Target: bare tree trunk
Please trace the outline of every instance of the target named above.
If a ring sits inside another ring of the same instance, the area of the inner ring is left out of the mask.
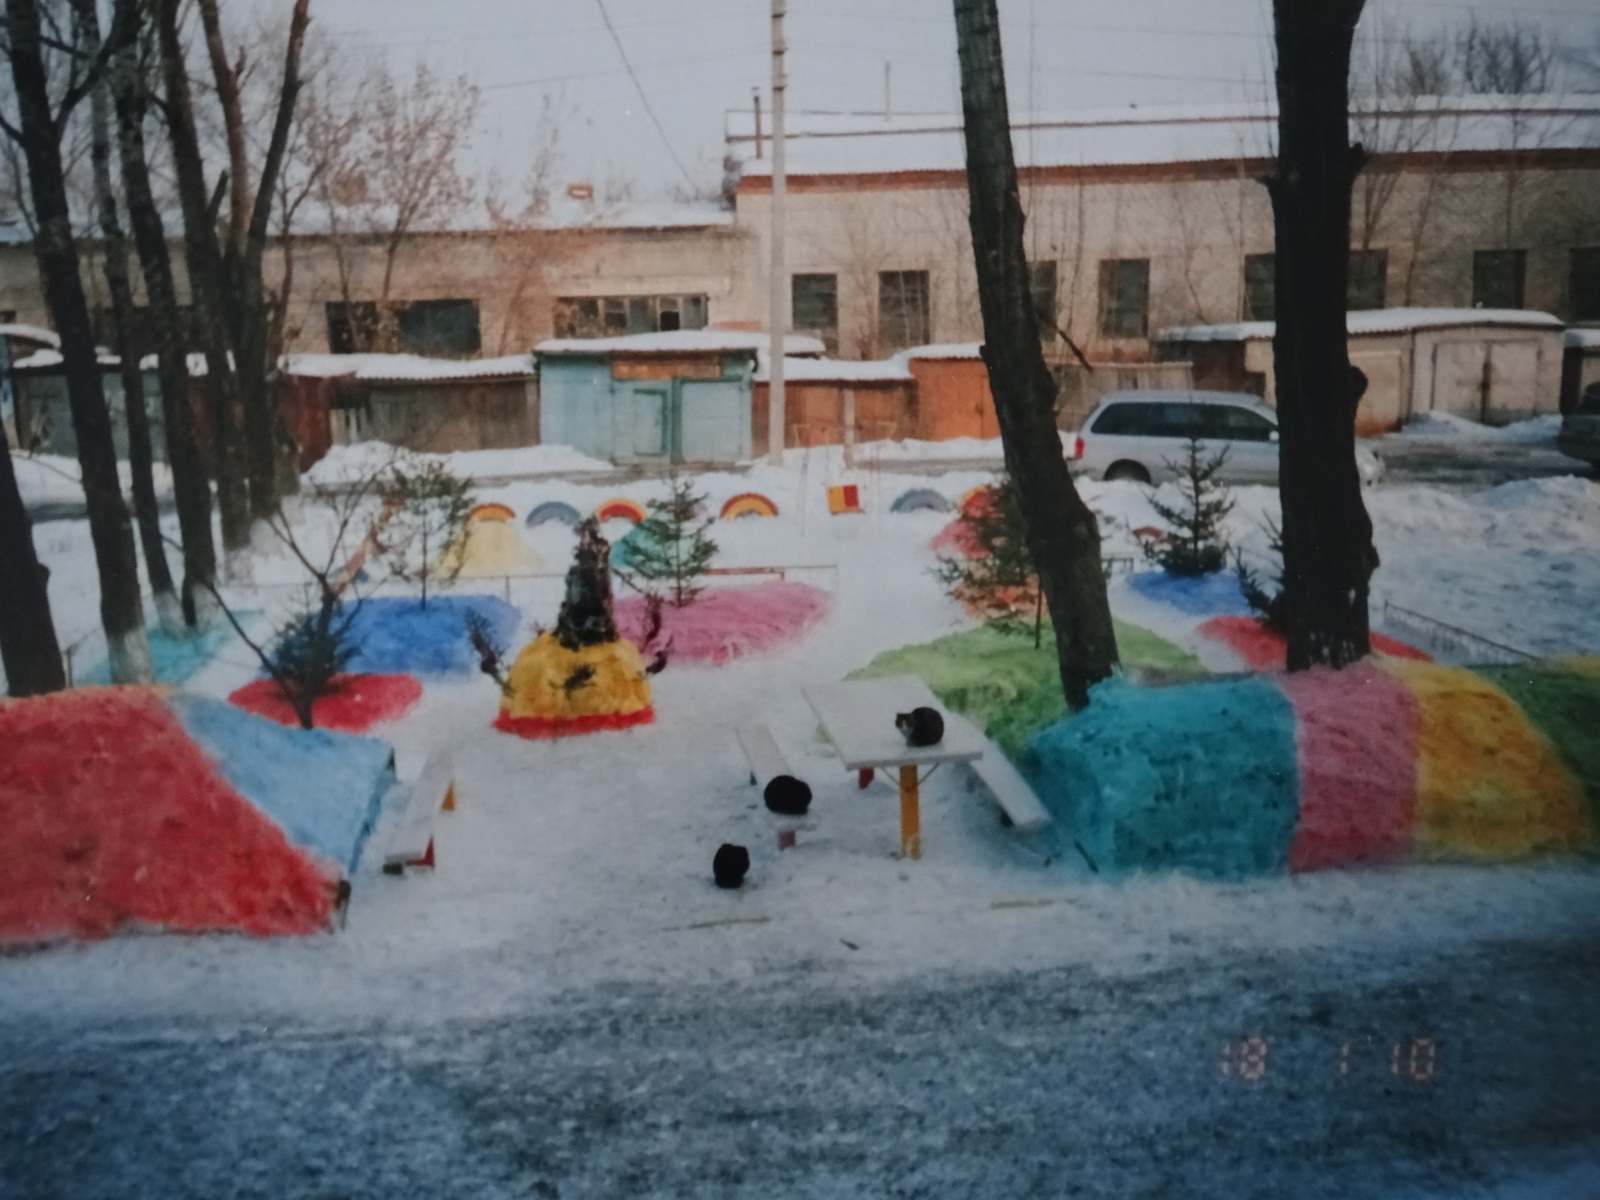
[[[1088,706],[1090,685],[1110,675],[1118,657],[1100,558],[1100,540],[1095,515],[1077,494],[1064,459],[1054,414],[1055,386],[1043,356],[1029,282],[1023,235],[1024,225],[1011,142],[996,0],[954,0],[964,111],[971,227],[985,337],[983,355],[988,371],[1007,465],[1027,527],[1028,539],[1057,639],[1060,675],[1067,703],[1074,711]]]
[[[46,302],[59,338],[101,591],[101,618],[107,641],[111,678],[116,683],[149,682],[152,671],[138,578],[138,559],[128,510],[121,493],[113,437],[71,222],[59,142],[61,130],[51,108],[36,0],[6,0],[11,70],[37,228],[34,245]]]
[[[157,337],[157,359],[169,466],[172,474],[184,560],[182,603],[186,621],[192,625],[208,625],[214,606],[211,593],[216,581],[216,558],[211,521],[211,493],[190,407],[186,332],[178,306],[164,226],[153,195],[143,133],[147,100],[146,83],[133,46],[115,52],[109,72],[117,118],[119,159],[130,227],[140,260],[145,287]]]
[[[206,385],[210,396],[213,431],[213,461],[225,553],[236,560],[251,545],[248,477],[243,461],[238,426],[238,384],[226,318],[227,288],[215,228],[215,219],[196,131],[186,63],[178,23],[180,0],[150,0],[157,29],[166,94],[165,111],[185,232],[185,250],[194,312],[207,363]]]
[[[1365,156],[1348,141],[1348,83],[1351,40],[1365,0],[1274,0],[1279,116],[1278,172],[1268,183],[1275,218],[1277,313],[1274,354],[1280,432],[1283,575],[1289,670],[1348,665],[1369,653],[1368,582],[1378,562],[1354,456],[1354,416],[1365,381],[1350,365],[1347,346],[1346,301],[1352,186]]]
[[[97,208],[104,241],[103,269],[111,302],[123,389],[134,512],[152,595],[162,626],[171,634],[183,628],[183,615],[166,558],[153,475],[153,449],[137,348],[133,338],[134,302],[129,272],[128,253],[112,183],[111,166],[109,80],[102,75],[91,93],[91,157]],[[101,39],[95,0],[74,0],[81,42],[90,57],[100,54]]]
[[[4,427],[0,424],[0,662],[4,665],[8,693],[15,698],[60,690],[66,686],[62,662],[48,599],[47,570],[38,562],[31,534],[31,523],[18,488]]]

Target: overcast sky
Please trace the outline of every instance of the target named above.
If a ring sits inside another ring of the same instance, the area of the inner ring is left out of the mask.
[[[600,0],[312,0],[313,19],[323,35],[383,56],[402,69],[419,57],[450,73],[469,73],[483,90],[484,107],[472,160],[515,180],[528,163],[529,129],[547,95],[568,114],[564,151],[566,180],[628,176],[655,190],[688,176],[707,186],[719,179],[724,111],[749,106],[753,88],[769,83],[770,0],[602,0],[664,135],[657,131],[605,25]],[[1008,78],[1016,110],[1256,99],[1264,95],[1270,79],[1270,0],[1001,0]],[[883,110],[887,63],[889,104],[898,112],[960,110],[951,0],[789,0],[790,108]],[[1595,46],[1600,35],[1600,7],[1588,0],[1369,0],[1364,25],[1384,18],[1429,31],[1470,18],[1534,20],[1575,45]],[[287,8],[291,0],[243,0],[264,13]]]

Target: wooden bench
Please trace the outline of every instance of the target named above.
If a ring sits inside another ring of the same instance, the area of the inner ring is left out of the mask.
[[[990,794],[1014,827],[1024,831],[1036,830],[1050,823],[1051,817],[1029,785],[1003,753],[991,740],[984,738],[985,750],[983,756],[967,764],[973,775]],[[969,725],[963,718],[955,717]]]
[[[438,748],[430,753],[418,778],[409,788],[405,805],[385,852],[383,870],[391,874],[402,874],[406,866],[434,866],[433,828],[437,813],[454,797],[454,756],[448,749]]]
[[[771,779],[780,775],[793,775],[791,769],[767,727],[761,724],[740,725],[736,731],[739,743],[749,764],[751,783],[764,788]]]

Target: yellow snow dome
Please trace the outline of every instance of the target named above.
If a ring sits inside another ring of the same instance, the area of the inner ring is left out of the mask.
[[[649,723],[654,720],[651,687],[637,648],[625,639],[567,649],[553,632],[545,632],[519,653],[508,676],[509,689],[495,724],[498,729],[531,738],[548,738]]]
[[[539,569],[540,561],[535,551],[524,542],[513,520],[515,514],[503,505],[485,503],[468,514],[462,533],[441,555],[436,568],[441,574],[467,578],[529,574]]]

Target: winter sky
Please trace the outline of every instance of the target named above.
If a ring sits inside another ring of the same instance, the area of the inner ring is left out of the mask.
[[[568,181],[630,177],[647,190],[662,190],[688,178],[711,187],[720,176],[724,112],[749,106],[753,89],[769,82],[769,0],[312,0],[314,22],[319,34],[405,69],[418,57],[446,72],[469,74],[482,89],[483,107],[472,160],[514,179],[527,166],[531,128],[547,96],[564,115],[563,173]],[[1013,109],[1032,110],[1257,99],[1271,86],[1270,0],[1000,0]],[[790,109],[883,111],[888,67],[888,104],[899,113],[960,110],[951,0],[788,0]],[[1600,17],[1593,0],[1369,0],[1363,25],[1389,20],[1422,31],[1481,19],[1536,21],[1575,46],[1600,46]],[[619,40],[665,135],[657,129],[619,55]],[[239,0],[264,14],[287,8],[290,0]]]

